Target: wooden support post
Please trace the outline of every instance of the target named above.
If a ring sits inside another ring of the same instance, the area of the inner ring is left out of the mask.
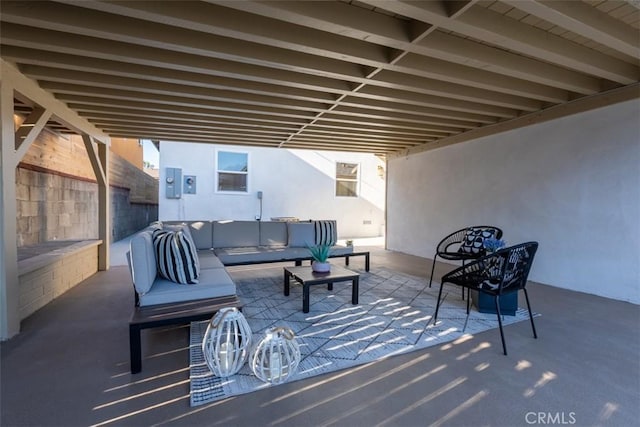
[[[110,220],[109,182],[107,173],[109,162],[109,150],[107,144],[95,143],[90,135],[83,134],[82,137],[92,166],[98,183],[98,237],[102,242],[98,249],[98,270],[108,270],[109,266]]]
[[[13,119],[14,109],[14,88],[10,81],[4,78],[0,82],[0,121],[1,127],[0,166],[0,339],[5,340],[19,333],[20,329],[19,302],[19,288],[17,264],[16,197],[16,184],[15,177],[17,161],[15,151],[15,127]]]

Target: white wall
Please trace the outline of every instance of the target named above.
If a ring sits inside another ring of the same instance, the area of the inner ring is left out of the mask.
[[[385,178],[378,176],[378,166],[384,166],[384,162],[370,154],[245,147],[160,141],[160,177],[159,220],[225,219],[254,220],[259,213],[258,190],[263,192],[263,219],[268,220],[272,217],[296,217],[300,219],[337,219],[339,238],[381,236],[384,231]],[[215,181],[215,159],[217,150],[249,152],[249,188],[247,194],[221,194],[216,192]],[[335,176],[336,162],[352,162],[360,164],[360,198],[335,197]],[[184,194],[180,199],[166,199],[165,194],[165,175],[167,167],[181,168],[183,175],[195,175],[197,179],[197,195]]]
[[[493,224],[502,228],[508,245],[535,239],[540,245],[530,276],[531,280],[560,287],[632,302],[640,304],[640,102],[635,100],[464,143],[389,161],[388,169],[387,242],[389,249],[431,258],[438,242],[448,233],[472,224]]]

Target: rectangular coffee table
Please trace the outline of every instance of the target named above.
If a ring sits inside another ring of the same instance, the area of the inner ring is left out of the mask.
[[[352,281],[352,305],[358,305],[358,297],[359,273],[350,270],[340,266],[332,265],[330,273],[316,273],[312,271],[311,266],[284,267],[284,295],[288,296],[290,292],[290,279],[292,278],[298,282],[303,286],[303,313],[309,313],[309,287],[313,285],[324,284],[328,284],[328,290],[333,290],[333,285],[335,282]]]

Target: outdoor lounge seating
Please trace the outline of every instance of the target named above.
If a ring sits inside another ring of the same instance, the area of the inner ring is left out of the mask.
[[[355,252],[352,246],[337,245],[337,224],[335,220],[319,221],[290,222],[274,221],[163,221],[164,226],[172,226],[187,225],[197,248],[201,265],[212,263],[216,265],[228,266],[292,261],[299,265],[304,261],[312,260],[308,248],[326,238],[331,245],[331,258],[344,257],[347,266],[351,257],[360,256],[365,257],[365,269],[369,272],[369,252]],[[327,229],[330,236],[326,235]]]
[[[369,271],[369,252],[354,252],[353,247],[336,245],[337,229],[335,221],[314,221],[294,223],[250,221],[172,221],[163,223],[155,222],[132,238],[127,256],[134,288],[135,310],[130,323],[130,348],[132,373],[140,372],[140,333],[142,329],[171,324],[182,324],[203,316],[212,315],[221,307],[231,306],[240,307],[241,303],[236,296],[236,287],[225,266],[290,261],[300,266],[304,260],[312,260],[307,246],[322,242],[331,244],[331,257],[344,257],[347,265],[351,256],[365,256],[365,269]],[[164,243],[158,243],[154,233],[179,232],[184,246],[180,255],[168,260],[161,253]],[[175,270],[184,270],[188,274],[176,275]],[[193,273],[198,272],[194,277],[186,266],[192,267]]]
[[[503,232],[499,227],[482,225],[478,226],[465,227],[450,234],[444,238],[438,243],[433,260],[429,284],[429,287],[431,287],[437,257],[451,261],[462,261],[464,263],[469,260],[477,259],[485,255],[485,250],[483,246],[484,239],[489,238],[501,239]]]
[[[500,297],[511,293],[518,292],[521,288],[524,292],[534,337],[537,338],[530,302],[526,288],[527,280],[538,246],[538,242],[528,242],[499,250],[447,273],[442,277],[434,319],[436,323],[442,296],[442,290],[445,283],[449,283],[482,293],[493,296],[495,303],[504,355],[507,353],[502,324],[502,316],[500,310]],[[467,316],[470,309],[470,302],[467,298]]]
[[[462,261],[463,266],[469,260],[477,259],[486,254],[483,244],[485,239],[491,238],[500,239],[503,233],[499,227],[482,225],[483,226],[476,226],[466,227],[450,234],[440,241],[436,248],[436,252],[433,259],[429,283],[431,288],[436,260],[438,256],[446,260],[453,261]],[[462,298],[464,301],[464,289],[462,289]]]

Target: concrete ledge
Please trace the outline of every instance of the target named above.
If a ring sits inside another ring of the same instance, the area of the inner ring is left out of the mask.
[[[53,263],[65,257],[67,257],[93,246],[98,246],[102,244],[102,240],[85,240],[70,244],[70,245],[54,249],[44,254],[40,254],[23,260],[18,261],[18,272],[19,276],[29,273]]]
[[[19,304],[20,320],[24,319],[45,305],[97,272],[98,264],[98,246],[103,242],[100,240],[91,240],[72,243],[66,246],[57,247],[45,253],[26,258],[18,262],[19,278]]]

